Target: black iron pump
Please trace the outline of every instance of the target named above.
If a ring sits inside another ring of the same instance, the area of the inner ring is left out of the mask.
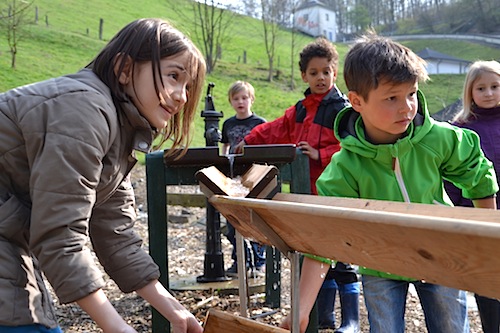
[[[213,282],[230,280],[225,274],[221,241],[220,214],[207,200],[206,211],[206,251],[204,261],[204,275],[196,277],[198,282]],[[205,107],[201,114],[205,122],[205,132],[206,146],[217,146],[221,139],[221,132],[219,129],[219,120],[223,117],[223,113],[215,110],[211,90],[215,87],[215,83],[209,82],[207,90],[207,94],[205,98]]]

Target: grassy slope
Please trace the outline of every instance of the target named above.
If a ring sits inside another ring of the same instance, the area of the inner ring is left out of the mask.
[[[142,0],[139,5],[131,0],[100,1],[96,0],[69,0],[54,2],[50,0],[36,0],[40,18],[38,24],[29,27],[29,34],[20,42],[16,70],[10,69],[10,56],[5,40],[0,40],[0,92],[21,85],[76,71],[87,64],[119,29],[132,20],[142,17],[162,17],[168,19],[177,27],[197,41],[192,22],[192,4],[184,0]],[[300,79],[297,67],[299,50],[312,38],[301,35],[297,36],[297,45],[293,56],[290,48],[291,34],[285,31],[279,34],[277,45],[278,51],[274,66],[282,72],[280,79],[272,83],[267,82],[267,59],[260,21],[238,16],[232,21],[231,34],[222,51],[222,58],[219,62],[215,71],[206,80],[216,83],[213,93],[215,108],[224,112],[224,119],[234,114],[227,100],[226,93],[229,86],[234,80],[241,79],[250,81],[256,87],[256,100],[253,110],[270,121],[281,115],[284,109],[300,98],[306,86]],[[414,41],[403,42],[417,52],[425,47],[429,47],[456,57],[470,60],[500,58],[500,50],[466,42],[450,41],[434,41]],[[436,112],[444,106],[455,101],[460,95],[464,75],[435,75],[431,82],[421,86],[428,99],[431,112]],[[203,146],[203,120],[197,116],[195,136],[192,146]],[[341,59],[338,84],[341,89],[345,90],[342,75],[342,60],[349,46],[340,42],[337,46]],[[288,88],[291,75],[290,66],[292,60],[296,69],[294,75],[297,89],[292,91]],[[99,17],[104,19],[103,41],[98,39]],[[247,63],[243,64],[241,59],[245,50],[247,54]],[[48,15],[49,27],[45,25],[45,15]],[[203,99],[200,108],[200,112],[203,107]]]

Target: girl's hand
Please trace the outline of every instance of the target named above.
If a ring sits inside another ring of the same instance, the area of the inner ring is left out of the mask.
[[[172,332],[175,333],[200,333],[204,332],[202,327],[194,316],[186,310],[185,313],[179,315],[181,316],[178,317],[182,317],[182,320],[177,322],[171,322],[172,326]]]
[[[291,314],[287,315],[280,324],[279,327],[289,330],[293,329],[292,328]],[[309,319],[308,315],[304,316],[301,315],[300,322],[299,327],[300,325],[300,332],[303,333],[305,332],[309,323]]]
[[[202,333],[203,329],[194,316],[169,293],[158,280],[154,280],[142,288],[137,290],[137,293],[147,301],[169,321],[171,325],[173,333]]]
[[[306,141],[302,141],[297,144],[297,147],[301,150],[304,155],[306,155],[313,160],[318,160],[319,158],[319,151],[316,149],[312,147]]]

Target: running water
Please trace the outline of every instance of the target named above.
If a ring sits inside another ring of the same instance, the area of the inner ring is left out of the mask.
[[[229,162],[230,170],[230,178],[232,178],[234,177],[233,172],[234,166],[234,162],[235,156],[238,154],[226,154],[228,155],[224,155],[228,158]]]
[[[226,178],[225,190],[226,190],[228,196],[235,197],[245,197],[249,194],[250,190],[250,189],[242,184],[242,180],[241,176],[238,176],[234,178]]]
[[[228,158],[230,169],[230,178],[225,179],[227,182],[225,187],[228,191],[227,195],[235,197],[245,197],[251,190],[242,184],[242,179],[240,176],[234,177],[234,164],[235,156],[240,156],[240,154],[228,154],[224,155]]]

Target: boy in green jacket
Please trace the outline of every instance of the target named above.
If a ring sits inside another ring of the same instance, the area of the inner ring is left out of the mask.
[[[344,75],[351,107],[347,107],[338,114],[334,126],[335,134],[341,143],[342,149],[336,153],[316,183],[319,195],[447,205],[453,205],[443,188],[443,179],[449,180],[462,190],[463,196],[473,200],[475,208],[496,208],[495,195],[498,190],[495,173],[491,163],[483,154],[476,133],[434,120],[429,116],[424,96],[418,89],[418,83],[428,79],[424,61],[409,49],[391,40],[369,33],[361,38],[350,50],[345,59]],[[364,297],[372,333],[399,333],[405,330],[404,315],[407,292],[410,282],[414,285],[419,295],[429,333],[456,333],[469,331],[465,292],[455,289],[360,267]],[[305,330],[311,303],[309,299],[319,291],[327,266],[311,257],[305,257],[300,284],[300,315],[301,331]]]

